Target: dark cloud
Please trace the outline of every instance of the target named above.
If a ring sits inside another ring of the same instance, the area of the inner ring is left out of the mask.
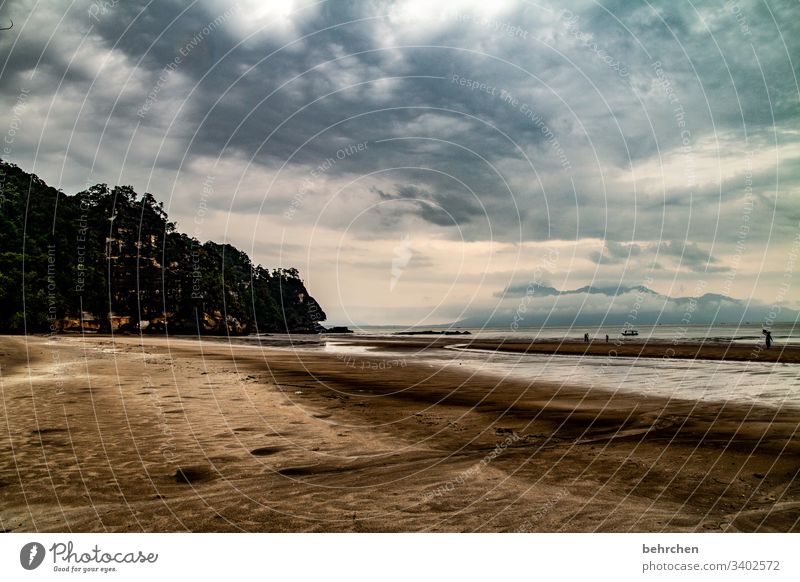
[[[722,273],[730,271],[730,267],[720,264],[719,260],[712,255],[711,251],[703,249],[697,242],[684,241],[665,240],[643,246],[636,243],[619,243],[612,241],[606,241],[602,251],[594,251],[588,254],[588,259],[599,265],[618,265],[638,262],[641,257],[649,264],[655,264],[657,258],[670,258],[680,267],[699,273]]]
[[[415,214],[426,221],[439,226],[462,226],[483,215],[486,211],[481,208],[478,202],[469,203],[467,197],[469,193],[454,191],[441,191],[435,192],[412,185],[397,185],[393,194],[374,187],[372,191],[385,201],[405,201],[412,202]]]
[[[671,241],[662,241],[659,245],[657,251],[659,255],[674,257],[678,260],[679,265],[690,269],[695,272],[702,272],[713,273],[726,272],[731,269],[723,265],[719,265],[717,259],[713,257],[710,251],[702,249],[698,244],[686,241],[681,242]]]
[[[415,14],[402,2],[323,2],[284,13],[279,4],[243,0],[235,6],[220,0],[99,3],[81,0],[66,6],[24,0],[3,5],[3,15],[14,18],[15,28],[0,34],[2,98],[12,106],[22,87],[31,93],[16,140],[3,156],[70,192],[84,188],[87,182],[126,182],[155,193],[180,220],[191,222],[205,174],[219,176],[209,208],[245,216],[280,217],[314,170],[331,158],[336,160],[304,190],[291,226],[323,227],[360,237],[393,236],[413,228],[427,230],[433,238],[474,241],[604,240],[604,249],[587,256],[599,270],[656,260],[696,273],[724,273],[747,213],[747,248],[791,240],[800,216],[794,192],[800,187],[797,58],[800,47],[800,21],[791,0],[763,3],[741,0],[736,14],[728,3],[649,3],[618,0],[563,10],[560,5],[419,5]],[[337,159],[342,147],[367,142],[367,150]]]
[[[589,254],[589,259],[596,263],[617,264],[622,263],[634,257],[639,256],[642,252],[642,247],[636,243],[626,244],[619,243],[612,241],[608,241],[605,245],[604,250],[600,252],[593,252]]]

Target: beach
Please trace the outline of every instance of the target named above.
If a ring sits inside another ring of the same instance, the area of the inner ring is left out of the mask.
[[[653,342],[606,342],[596,340],[588,342],[516,342],[512,341],[492,343],[478,341],[468,344],[469,348],[515,353],[561,354],[612,357],[697,359],[710,360],[800,363],[800,349],[775,346],[767,349],[762,346],[752,346],[711,343],[700,344],[688,343]]]
[[[465,339],[342,340],[362,349],[349,355],[301,346],[294,349],[236,341],[154,337],[57,335],[0,337],[0,414],[0,531],[403,532],[567,532],[800,531],[800,439],[797,434],[800,412],[793,402],[774,405],[668,397],[485,374],[466,366],[437,367],[420,355],[425,352],[465,344]],[[532,345],[483,342],[468,346],[486,351],[530,352]],[[665,357],[671,345],[629,345],[643,357]],[[732,349],[677,346],[695,353],[713,353],[735,360]],[[783,349],[775,362],[797,362],[797,349]],[[608,356],[609,346],[595,342],[580,348]]]

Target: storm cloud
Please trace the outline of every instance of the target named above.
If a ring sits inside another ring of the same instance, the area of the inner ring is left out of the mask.
[[[510,298],[497,290],[525,288],[542,254],[555,245],[561,250],[559,263],[549,270],[550,284],[561,289],[597,284],[635,287],[648,278],[659,292],[673,296],[702,279],[709,290],[772,303],[776,283],[797,270],[790,258],[800,229],[800,149],[797,66],[800,32],[797,4],[789,0],[718,2],[575,2],[571,3],[386,1],[301,3],[288,1],[79,1],[66,5],[23,0],[2,4],[0,17],[14,19],[14,29],[0,32],[0,93],[7,109],[3,157],[70,193],[97,182],[124,183],[154,193],[180,225],[200,238],[231,241],[267,266],[298,266],[335,322],[390,323],[388,313],[402,313],[402,320],[445,321],[470,309],[490,311]],[[402,278],[392,276],[392,253],[405,240],[426,259],[409,260]],[[204,220],[196,226],[201,195]]]

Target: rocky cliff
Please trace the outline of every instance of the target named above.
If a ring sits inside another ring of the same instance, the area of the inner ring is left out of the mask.
[[[24,333],[84,329],[106,331],[115,328],[153,332],[220,334],[315,331],[327,316],[307,290],[296,269],[269,269],[252,263],[247,254],[230,245],[199,241],[180,232],[151,193],[137,194],[131,187],[100,184],[71,196],[50,187],[38,177],[0,159],[0,333]]]

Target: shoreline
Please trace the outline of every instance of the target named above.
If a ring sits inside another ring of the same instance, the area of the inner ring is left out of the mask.
[[[428,339],[420,333],[390,336],[380,335],[337,335],[333,337],[315,334],[206,335],[201,337],[177,334],[167,336],[123,332],[111,334],[94,333],[86,335],[68,333],[50,334],[30,334],[24,337],[48,338],[133,339],[161,341],[175,341],[188,340],[268,347],[304,347],[310,345],[322,345],[326,341],[334,341],[341,344],[380,348],[390,347],[402,350],[440,348],[461,349],[529,354],[639,358],[690,359],[720,361],[744,361],[800,364],[800,346],[777,343],[767,349],[763,344],[747,345],[732,342],[712,341],[697,342],[689,340],[677,342],[666,339],[598,340],[583,341],[579,340],[538,340],[528,341],[513,339],[484,339],[456,334],[449,335],[434,334]]]
[[[413,350],[438,348],[463,349],[487,352],[503,352],[507,353],[603,357],[610,358],[644,358],[689,359],[719,361],[744,361],[793,364],[800,364],[800,347],[775,344],[769,349],[760,345],[754,346],[717,342],[694,342],[688,341],[677,343],[667,340],[628,340],[624,342],[584,341],[575,340],[553,341],[546,340],[528,341],[501,339],[475,339],[467,340],[463,337],[400,338],[356,336],[336,339],[342,344],[380,349]]]
[[[354,357],[370,365],[354,369],[331,353],[254,347],[219,341],[144,337],[44,337],[1,336],[3,400],[7,422],[0,427],[0,529],[6,531],[397,531],[575,531],[800,531],[799,409],[672,399],[490,377],[427,367],[409,357],[406,367],[379,366],[392,358],[374,350]]]
[[[730,343],[690,342],[677,343],[665,340],[639,341],[635,340],[622,343],[593,341],[587,343],[576,341],[553,342],[545,341],[528,343],[515,341],[505,341],[489,342],[479,340],[465,345],[468,349],[514,353],[592,356],[631,358],[645,357],[650,358],[769,362],[796,364],[800,363],[800,347],[773,345],[770,349],[763,346],[747,346]]]

